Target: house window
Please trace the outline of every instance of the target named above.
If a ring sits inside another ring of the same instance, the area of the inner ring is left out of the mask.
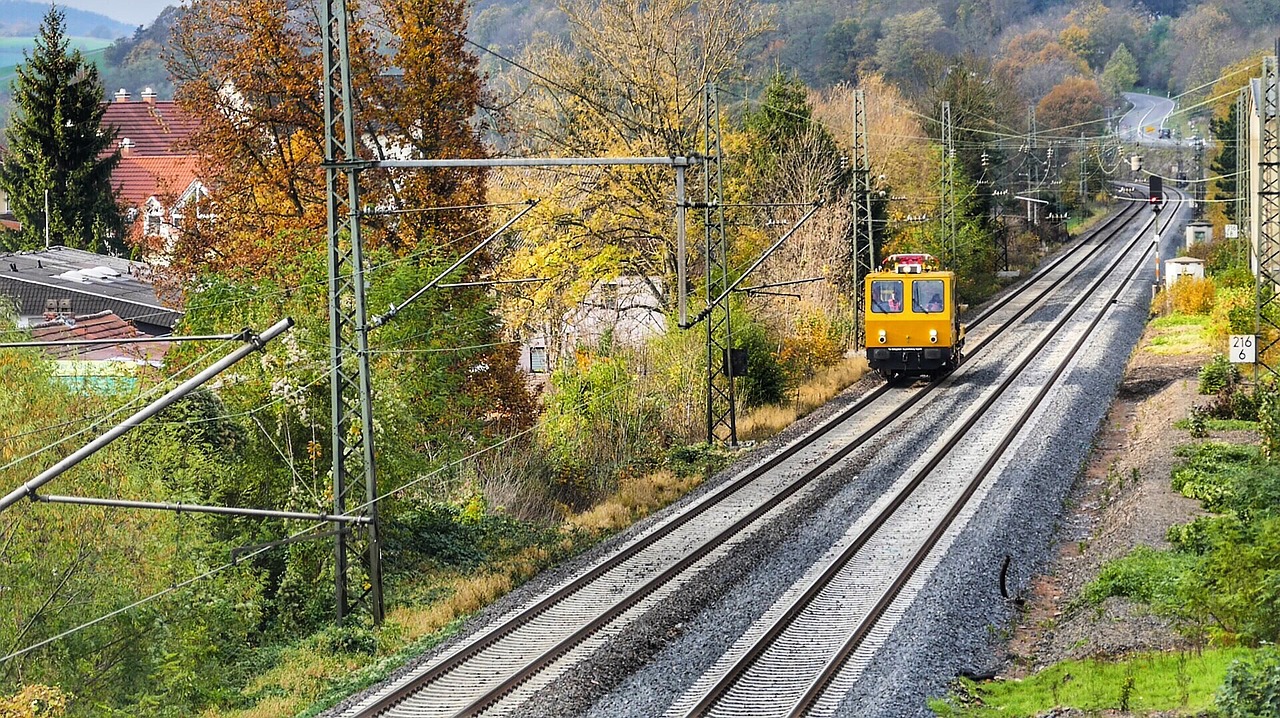
[[[530,347],[530,373],[545,373],[547,369],[546,347]]]
[[[179,213],[173,212],[171,220],[174,228],[181,229],[183,225],[183,215]]]
[[[151,213],[147,215],[144,231],[144,236],[152,236],[160,234],[161,216],[157,213]]]
[[[600,301],[604,308],[614,310],[618,309],[619,304],[618,299],[618,285],[615,283],[606,283],[601,286]]]

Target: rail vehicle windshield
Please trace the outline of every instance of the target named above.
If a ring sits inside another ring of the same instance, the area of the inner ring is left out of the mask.
[[[900,313],[903,309],[903,280],[873,280],[871,284],[871,295],[872,299],[871,306],[872,312],[879,313]]]
[[[918,313],[940,313],[945,311],[945,289],[943,280],[914,280],[912,284],[912,311]]]

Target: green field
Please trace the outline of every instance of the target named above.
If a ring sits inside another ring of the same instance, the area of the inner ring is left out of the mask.
[[[29,51],[34,47],[35,37],[0,37],[0,84],[7,90],[7,84],[15,78],[15,67],[23,61],[23,51]],[[96,60],[101,57],[104,50],[111,45],[112,41],[98,38],[78,37],[71,37],[70,41],[71,47],[80,49],[88,58]]]

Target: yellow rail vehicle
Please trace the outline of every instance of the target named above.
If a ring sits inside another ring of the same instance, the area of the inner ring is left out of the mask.
[[[886,258],[877,272],[870,273],[865,280],[865,305],[868,310],[864,314],[867,355],[870,366],[889,381],[901,376],[927,375],[934,376],[951,371],[961,363],[965,329],[959,321],[954,272],[941,270],[937,261],[929,254],[898,254]]]

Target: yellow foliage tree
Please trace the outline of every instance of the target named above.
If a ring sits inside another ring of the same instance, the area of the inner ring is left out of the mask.
[[[528,48],[521,61],[538,75],[507,75],[502,95],[521,100],[508,105],[501,125],[519,130],[509,135],[511,153],[529,156],[688,156],[701,153],[702,89],[705,83],[742,67],[744,48],[767,28],[768,20],[755,4],[723,0],[657,0],[653,2],[566,0],[561,7],[569,19],[570,44],[544,42]],[[673,295],[676,254],[673,208],[674,174],[669,167],[606,167],[560,171],[514,170],[497,174],[490,186],[490,197],[498,201],[538,198],[541,202],[520,246],[501,270],[506,276],[543,276],[551,279],[504,308],[509,328],[546,333],[550,352],[565,313],[584,298],[597,282],[624,274],[654,279],[656,296],[667,302]],[[698,236],[697,212],[690,212],[689,237]],[[723,140],[726,153],[732,153],[736,139],[727,133]],[[690,173],[690,199],[697,179]]]
[[[66,715],[68,696],[58,688],[41,685],[31,685],[24,688],[17,693],[7,698],[0,697],[0,718],[60,718]]]

